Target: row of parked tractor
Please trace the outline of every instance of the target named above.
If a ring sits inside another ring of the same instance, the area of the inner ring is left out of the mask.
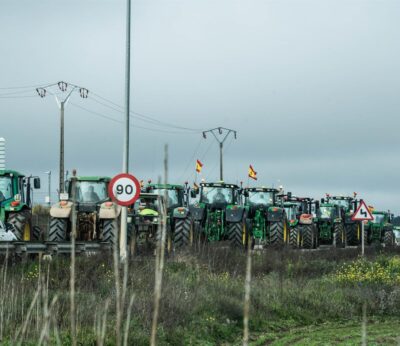
[[[167,232],[166,243],[168,251],[213,242],[226,241],[234,248],[264,248],[270,246],[287,246],[295,248],[314,249],[322,245],[336,247],[357,246],[361,244],[361,222],[352,221],[352,216],[357,208],[359,202],[356,195],[348,196],[326,196],[318,201],[308,197],[299,197],[282,189],[262,187],[244,187],[223,182],[208,183],[204,182],[191,188],[187,183],[182,185],[164,184],[154,184],[150,182],[143,184],[139,199],[128,208],[128,242],[132,251],[139,251],[143,246],[152,247],[159,237],[164,218],[163,211],[167,212]],[[61,194],[60,201],[50,208],[50,220],[48,229],[40,229],[32,224],[32,190],[41,186],[39,177],[26,176],[14,170],[0,171],[0,241],[13,242],[17,241],[36,242],[67,243],[71,240],[72,228],[76,225],[76,241],[88,241],[107,242],[116,245],[119,234],[120,215],[121,209],[108,195],[109,177],[90,176],[86,177],[73,176],[66,183],[66,193]],[[396,244],[396,231],[392,223],[393,216],[390,212],[373,210],[374,220],[364,224],[364,237],[366,245],[377,244],[392,246]]]

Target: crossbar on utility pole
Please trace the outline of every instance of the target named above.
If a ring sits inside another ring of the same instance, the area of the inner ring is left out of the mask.
[[[206,131],[203,131],[203,138],[206,139],[207,137],[207,133],[211,133],[215,138],[219,144],[220,154],[220,180],[223,181],[223,153],[224,143],[231,133],[233,133],[235,139],[237,139],[237,131],[235,130],[222,127],[218,127],[218,128],[211,129]]]

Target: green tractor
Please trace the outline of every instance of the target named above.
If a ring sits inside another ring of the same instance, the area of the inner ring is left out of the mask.
[[[146,186],[146,192],[160,195],[164,198],[165,195],[167,198],[168,226],[168,231],[169,235],[173,241],[173,245],[175,249],[181,248],[192,245],[193,241],[193,230],[189,210],[189,191],[188,184],[183,185],[165,184],[151,184]]]
[[[293,196],[289,192],[284,198],[284,207],[288,218],[289,230],[289,244],[294,248],[298,248],[312,249],[318,247],[317,227],[312,212],[313,198],[302,198]]]
[[[382,211],[373,211],[372,214],[374,218],[372,221],[368,221],[364,226],[364,230],[365,244],[369,245],[376,244],[383,244],[386,246],[395,246],[395,241],[394,228],[392,222],[392,215],[390,212]]]
[[[74,176],[66,182],[66,189],[68,192],[60,195],[60,201],[51,207],[50,212],[51,217],[47,240],[51,242],[63,242],[70,241],[73,222],[73,194],[75,194],[76,212],[76,240],[81,241],[92,241],[107,242],[113,245],[117,243],[119,228],[119,217],[121,209],[117,204],[111,201],[108,192],[108,186],[111,179],[107,177],[92,176],[78,177]]]
[[[316,200],[316,212],[317,234],[317,240],[319,245],[331,245],[339,248],[341,247],[345,247],[346,243],[345,238],[344,219],[343,215],[344,211],[340,206],[329,202],[322,198],[320,203]]]
[[[136,202],[132,206],[128,208],[128,232],[127,237],[131,255],[136,255],[139,250],[154,250],[161,235],[162,217],[162,213],[165,208],[164,195],[142,192]],[[165,239],[166,251],[169,253],[172,249],[172,243],[171,234],[167,229],[166,237]]]
[[[278,201],[282,201],[278,196],[279,190],[273,188],[257,187],[244,189],[243,194],[245,198],[246,222],[248,233],[251,237],[255,247],[261,247],[267,245],[284,245],[288,243],[288,227],[287,216],[283,204]]]
[[[27,177],[17,171],[9,170],[0,170],[0,221],[6,224],[6,231],[0,238],[3,241],[25,241],[40,240],[40,230],[32,227],[32,195],[31,180],[33,180],[33,186],[36,190],[40,188],[40,178],[31,176]]]
[[[357,209],[358,204],[358,200],[356,198],[356,193],[353,197],[349,196],[333,196],[327,195],[326,199],[328,202],[338,206],[343,210],[343,218],[345,233],[345,241],[347,245],[361,245],[361,222],[352,220],[353,215]]]
[[[233,247],[243,248],[246,244],[245,210],[241,203],[241,190],[237,185],[221,182],[217,183],[200,183],[200,190],[192,190],[191,193],[192,198],[196,198],[196,194],[200,193],[199,201],[190,206],[190,214],[193,221],[194,233],[195,240],[201,243],[206,242],[214,242],[228,240]]]

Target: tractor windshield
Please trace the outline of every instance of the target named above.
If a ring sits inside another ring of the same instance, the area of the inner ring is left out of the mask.
[[[12,178],[7,176],[3,176],[1,177],[0,178],[0,202],[4,200],[12,198]]]
[[[295,220],[296,218],[296,206],[287,206],[284,208],[287,216],[288,220]]]
[[[251,192],[250,190],[248,200],[249,204],[254,205],[272,205],[273,203],[273,193],[271,192],[255,191]]]
[[[167,195],[168,207],[174,207],[182,205],[183,203],[181,196],[178,190],[174,189],[155,189],[151,192],[161,196],[165,196],[165,192]]]
[[[202,189],[201,193],[200,202],[211,204],[213,203],[222,204],[233,204],[234,202],[234,191],[232,188],[224,187],[214,187],[204,186]]]
[[[107,183],[103,181],[76,181],[76,197],[78,202],[85,203],[97,203],[104,200],[108,198],[107,187]]]
[[[374,220],[370,221],[375,224],[380,224],[384,222],[385,216],[384,214],[373,214]]]
[[[333,213],[335,209],[332,207],[320,207],[319,212],[319,217],[323,219],[330,219],[333,215]]]
[[[159,207],[159,199],[155,197],[152,197],[142,196],[134,203],[134,208],[136,211],[151,210],[158,212],[160,208]]]
[[[349,210],[351,206],[350,200],[342,199],[331,199],[330,202],[331,203],[338,206],[342,207],[347,210]]]

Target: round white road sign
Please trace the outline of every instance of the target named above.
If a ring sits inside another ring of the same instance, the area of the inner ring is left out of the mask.
[[[109,185],[109,195],[113,201],[122,206],[129,206],[135,203],[135,201],[139,198],[140,192],[140,184],[137,178],[132,175],[123,173],[119,174],[112,179]]]

